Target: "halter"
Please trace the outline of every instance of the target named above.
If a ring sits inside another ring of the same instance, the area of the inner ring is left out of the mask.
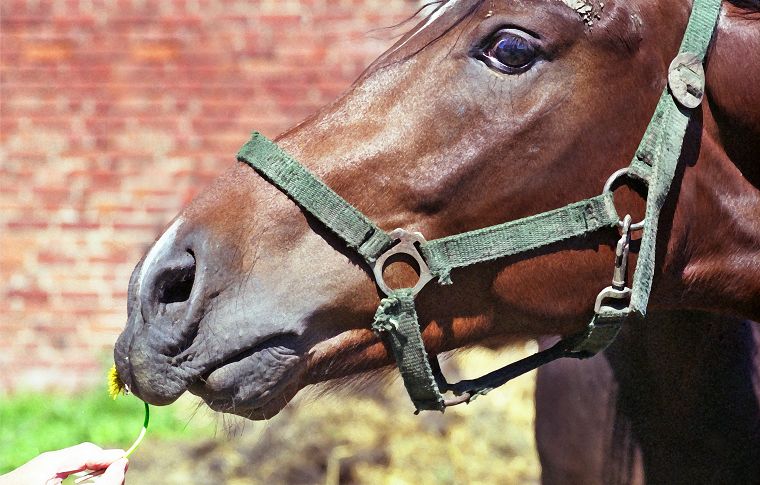
[[[323,183],[320,179],[261,134],[255,133],[238,154],[238,160],[249,165],[321,222],[361,256],[372,269],[379,289],[387,296],[380,301],[372,328],[391,349],[416,410],[443,410],[448,406],[466,403],[520,375],[561,357],[588,358],[605,349],[616,337],[622,325],[629,317],[645,317],[655,265],[655,246],[659,216],[674,177],[687,126],[705,91],[703,63],[720,11],[720,0],[695,0],[679,52],[669,66],[668,82],[630,165],[613,173],[604,185],[601,194],[557,209],[501,224],[429,241],[420,233],[397,229],[388,234]],[[452,284],[451,273],[454,269],[530,251],[593,232],[617,227],[622,236],[617,244],[612,282],[597,295],[592,320],[582,332],[563,339],[549,348],[476,379],[449,384],[443,376],[436,355],[429,356],[424,347],[414,301],[415,296],[435,277],[442,286]],[[614,204],[613,188],[628,179],[640,180],[648,187],[644,221],[632,223],[630,215],[620,218]],[[414,258],[419,267],[419,280],[413,288],[391,289],[383,279],[384,263],[398,253]],[[626,286],[626,271],[632,231],[642,230],[638,260],[630,288]],[[454,397],[443,397],[449,391]]]

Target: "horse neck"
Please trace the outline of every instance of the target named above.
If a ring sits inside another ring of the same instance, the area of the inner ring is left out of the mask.
[[[693,312],[662,314],[652,321],[632,322],[606,354],[618,386],[617,397],[617,412],[640,447],[648,483],[755,483],[760,473],[760,359],[758,355],[760,328],[752,322],[728,321],[714,316]]]
[[[738,162],[728,155],[734,151],[721,137],[720,128],[707,108],[701,121],[689,128],[698,142],[686,145],[684,156],[685,166],[682,173],[678,174],[671,199],[673,203],[672,227],[665,227],[661,233],[670,239],[662,244],[663,254],[659,255],[664,277],[655,289],[658,293],[658,306],[662,308],[691,308],[733,315],[760,322],[760,216],[760,186],[755,185],[754,176],[743,169],[747,161]]]
[[[760,185],[760,84],[756,81],[760,75],[760,64],[757,60],[760,49],[760,33],[756,21],[760,16],[760,3],[756,1],[726,2],[708,58],[707,69],[707,95],[702,106],[701,117],[687,136],[699,150],[684,155],[690,165],[684,170],[682,183],[674,185],[676,208],[675,235],[669,242],[667,261],[677,288],[664,286],[675,291],[663,294],[666,301],[671,294],[690,307],[731,314],[760,321]]]

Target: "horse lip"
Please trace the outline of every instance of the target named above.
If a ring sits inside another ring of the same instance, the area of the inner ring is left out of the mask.
[[[251,418],[263,409],[269,408],[273,399],[284,394],[292,383],[292,378],[302,360],[296,344],[297,334],[285,332],[272,335],[258,342],[253,346],[238,352],[211,366],[189,385],[188,391],[204,399],[209,406],[216,411],[240,414]],[[272,380],[272,373],[276,378]]]
[[[164,365],[156,367],[149,351],[142,350],[135,352],[131,352],[127,355],[121,355],[116,358],[117,372],[131,392],[141,399],[153,405],[167,405],[172,403],[183,393],[187,390],[187,385],[195,379],[191,369],[177,368],[172,368],[171,371]]]
[[[286,347],[295,350],[295,345],[292,345],[297,337],[294,333],[284,332],[270,335],[262,339],[258,339],[253,345],[238,351],[225,358],[217,363],[216,362],[206,370],[199,376],[199,380],[206,381],[210,375],[218,370],[239,362],[263,350],[278,346]]]
[[[160,405],[172,404],[186,389],[187,382],[193,377],[189,369],[181,369],[168,372],[165,364],[156,359],[153,344],[157,339],[148,338],[144,335],[135,335],[136,321],[142,325],[141,314],[137,311],[130,314],[127,330],[120,335],[114,348],[114,361],[120,378],[134,395],[151,404]]]

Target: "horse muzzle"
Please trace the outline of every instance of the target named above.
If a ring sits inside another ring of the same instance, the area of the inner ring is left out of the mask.
[[[235,272],[226,266],[225,249],[202,228],[178,218],[157,241],[134,271],[130,282],[127,326],[117,341],[114,353],[117,368],[131,392],[153,405],[169,405],[187,390],[201,397],[215,410],[254,416],[273,406],[269,401],[286,394],[303,369],[298,330],[274,317],[266,308],[266,301],[252,302],[243,298],[246,293],[240,285],[231,283]]]

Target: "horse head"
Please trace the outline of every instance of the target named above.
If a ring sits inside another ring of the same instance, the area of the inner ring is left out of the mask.
[[[433,12],[369,67],[341,98],[280,136],[275,142],[383,229],[408,228],[433,239],[524,217],[597,195],[611,172],[629,164],[667,81],[668,66],[682,38],[692,2],[528,0],[521,1],[451,0],[437,4]],[[137,266],[129,283],[129,321],[115,348],[118,370],[134,393],[152,404],[168,404],[187,390],[203,398],[214,409],[257,419],[273,416],[304,386],[383,367],[392,362],[385,345],[368,329],[380,297],[369,267],[318,221],[244,163],[236,163],[180,213]],[[757,88],[749,84],[760,65],[735,54],[743,49],[748,59],[758,53],[741,43],[747,5],[726,5],[707,65],[707,100],[687,133],[681,174],[665,206],[651,306],[705,308],[758,318],[758,250],[758,206],[758,170],[744,141],[730,141],[731,122],[760,136]],[[599,289],[609,284],[618,232],[610,228],[545,249],[454,271],[452,286],[429,285],[416,298],[426,350],[435,353],[483,342],[494,345],[545,335],[570,335],[586,326]],[[643,204],[635,189],[615,195],[617,211],[641,215]],[[401,264],[388,266],[386,279],[399,287],[415,282],[415,272]],[[742,83],[755,98],[726,89],[727,82]]]

